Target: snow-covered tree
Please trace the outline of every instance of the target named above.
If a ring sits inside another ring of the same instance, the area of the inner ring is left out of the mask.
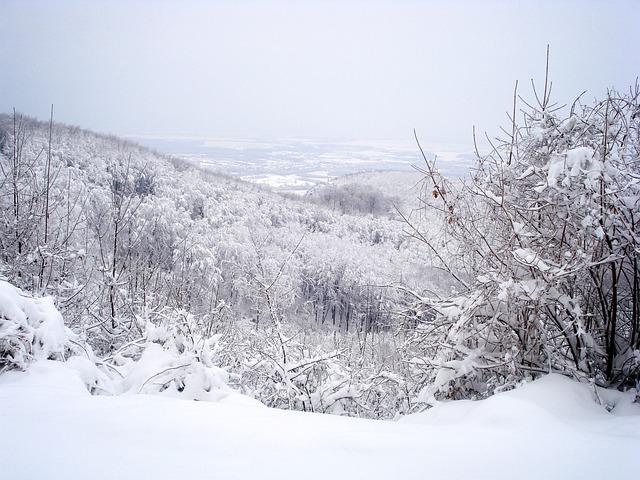
[[[430,232],[414,229],[414,236],[419,237],[450,272],[454,291],[448,298],[421,298],[411,310],[419,323],[413,341],[408,344],[422,403],[441,398],[469,398],[491,394],[497,389],[512,386],[521,379],[555,370],[607,386],[634,386],[640,380],[639,269],[640,243],[638,218],[640,214],[640,98],[637,86],[624,95],[610,90],[605,99],[587,107],[576,100],[565,119],[559,113],[564,110],[550,104],[547,86],[535,106],[528,105],[521,125],[515,118],[505,140],[498,141],[489,155],[478,155],[471,177],[460,185],[450,182],[438,174],[433,162],[427,160],[424,174],[432,198],[423,205],[439,210],[442,228]]]

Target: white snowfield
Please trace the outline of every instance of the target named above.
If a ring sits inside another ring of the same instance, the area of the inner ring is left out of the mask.
[[[0,431],[4,437],[0,451],[0,476],[3,480],[26,479],[330,479],[595,479],[636,478],[640,451],[640,405],[634,402],[635,392],[598,391],[602,406],[594,402],[594,389],[554,374],[483,401],[463,401],[441,404],[426,412],[395,421],[376,421],[317,414],[272,410],[235,393],[218,402],[199,402],[150,395],[90,396],[77,373],[62,362],[40,361],[33,363],[26,372],[8,372],[0,375]]]

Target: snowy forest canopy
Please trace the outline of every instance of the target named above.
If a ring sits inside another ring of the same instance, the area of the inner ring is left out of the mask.
[[[425,158],[420,186],[407,194],[357,185],[327,186],[305,199],[286,198],[235,179],[208,172],[125,141],[54,123],[43,123],[15,114],[0,116],[0,243],[0,370],[23,369],[37,357],[63,359],[81,369],[88,389],[95,393],[147,392],[215,400],[233,389],[275,407],[383,418],[416,411],[443,399],[480,398],[548,372],[558,372],[603,386],[624,388],[637,386],[640,376],[638,221],[640,194],[639,94],[637,87],[625,95],[610,91],[604,100],[588,106],[575,102],[565,119],[544,94],[536,106],[527,106],[521,123],[514,120],[489,155],[478,155],[472,177],[462,182],[442,178],[433,159]]]

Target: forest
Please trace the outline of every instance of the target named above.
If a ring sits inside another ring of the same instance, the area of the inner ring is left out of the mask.
[[[513,106],[511,123],[487,153],[478,153],[470,176],[460,181],[440,175],[437,158],[425,157],[402,191],[387,191],[384,172],[373,176],[375,185],[359,183],[359,177],[318,187],[304,198],[294,198],[146,149],[134,143],[54,122],[41,122],[14,112],[0,116],[0,372],[25,369],[38,358],[61,360],[79,370],[91,394],[154,393],[197,400],[218,400],[234,390],[271,407],[381,419],[421,411],[443,400],[484,398],[552,372],[595,386],[624,390],[639,387],[640,378],[640,227],[640,94],[637,86],[624,93],[610,90],[602,101],[561,106],[552,103],[546,90],[533,105]]]

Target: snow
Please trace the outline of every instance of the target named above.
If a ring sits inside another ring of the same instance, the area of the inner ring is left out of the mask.
[[[0,280],[0,429],[6,439],[0,452],[0,480],[19,478],[357,478],[615,478],[634,475],[640,443],[640,408],[636,392],[606,391],[553,374],[482,401],[438,402],[432,394],[466,373],[470,383],[474,372],[481,372],[494,352],[463,348],[473,322],[467,313],[491,304],[479,290],[438,303],[447,328],[434,359],[417,357],[407,366],[416,371],[431,362],[440,369],[433,380],[418,381],[424,401],[434,402],[432,410],[386,422],[269,409],[231,387],[244,384],[240,375],[219,358],[223,348],[241,350],[245,345],[232,337],[224,347],[219,335],[201,337],[196,316],[182,310],[162,312],[144,326],[145,316],[133,318],[142,336],[133,335],[96,359],[76,323],[76,334],[67,328],[51,297],[36,298]],[[226,189],[222,183],[203,188],[195,174],[176,184],[163,183],[171,169],[157,168],[158,185],[172,194],[145,200],[138,211],[140,222],[129,233],[131,242],[143,241],[150,259],[157,238],[170,238],[184,227],[187,246],[197,259],[189,277],[193,284],[204,282],[202,290],[184,288],[190,294],[215,289],[224,279],[220,272],[227,267],[258,284],[281,273],[278,258],[291,258],[290,269],[323,285],[339,280],[345,291],[360,277],[377,284],[406,262],[413,269],[430,267],[417,250],[404,250],[390,219],[339,216],[304,205],[295,208],[239,185]],[[341,400],[363,395],[361,373],[368,370],[358,361],[343,364],[327,362],[315,381],[306,370],[295,368],[314,358],[333,358],[319,347],[285,361],[270,355],[271,349],[236,357],[257,378],[267,380],[243,391],[260,392],[265,403],[304,376],[310,404],[343,414]],[[533,247],[513,250],[513,279],[493,270],[478,279],[490,290],[498,282],[497,300],[524,304],[530,300],[562,307],[587,351],[600,348],[584,326],[581,304],[548,279],[560,278],[561,270],[534,238]],[[336,148],[307,151],[306,157],[323,160],[323,164],[308,163],[299,179],[277,165],[279,156],[295,164],[299,152],[262,145],[269,155],[257,154],[259,176],[267,183],[281,181],[281,188],[306,188],[305,180],[323,181],[337,164],[345,171],[362,167],[373,155],[373,150]],[[589,148],[582,147],[551,156],[545,168],[527,169],[527,176],[543,177],[546,170],[549,181],[535,188],[578,205],[590,191],[577,198],[560,193],[581,183],[592,189],[613,170],[602,167]],[[393,196],[404,185],[418,185],[401,198],[408,206],[424,187],[416,182],[400,180],[414,171],[358,174],[357,181]],[[356,235],[366,239],[396,238],[392,258],[349,238]],[[387,375],[397,384],[398,400],[407,401],[403,371],[370,376],[371,386]],[[90,165],[94,174],[107,175],[100,157],[74,155],[74,165]],[[108,177],[103,177],[92,199],[108,208],[110,196]],[[595,211],[582,219],[582,227],[604,236]],[[264,254],[257,251],[255,238],[266,237],[278,224],[278,242],[266,243]],[[518,346],[505,346],[503,375],[507,375]],[[269,346],[283,332],[275,329],[258,340]],[[83,267],[75,285],[91,280],[91,267]],[[301,235],[306,239],[299,259],[290,256]],[[372,276],[362,274],[372,256],[379,265]],[[290,292],[298,277],[284,278],[281,292]],[[150,219],[163,229],[156,238],[145,226]],[[512,223],[517,235],[527,236],[526,223]],[[479,336],[484,345],[499,344],[501,337]],[[637,205],[637,190],[631,190],[624,204]],[[578,249],[563,253],[569,259],[589,255]],[[545,275],[526,276],[522,266],[534,268]],[[332,252],[326,245],[339,238],[340,252]],[[198,221],[189,213],[195,204],[203,211]],[[204,228],[208,222],[221,232],[211,237]],[[284,374],[270,384],[270,372],[278,369]],[[250,299],[252,290],[239,288],[239,296]],[[115,279],[105,274],[101,280],[106,287]],[[639,358],[640,352],[627,350],[628,359]],[[382,399],[390,390],[381,387],[376,391]],[[389,402],[385,412],[393,415],[397,410]],[[426,299],[418,306],[421,311],[431,307]],[[569,122],[560,127],[567,132],[575,128]],[[429,225],[429,216],[420,218],[421,225]],[[180,210],[161,207],[180,203]],[[166,252],[181,244],[170,241]],[[255,248],[256,256],[247,253],[246,246]],[[405,164],[409,157],[401,156],[396,163]],[[474,390],[481,395],[488,382]],[[292,334],[284,343],[298,342]],[[344,177],[334,184],[354,181]],[[159,277],[171,283],[177,277]],[[253,208],[255,215],[241,216]],[[488,194],[496,202],[504,199]]]
[[[550,268],[543,260],[539,258],[536,252],[529,248],[521,248],[513,251],[513,254],[518,261],[524,265],[529,266],[533,266],[537,267],[540,271],[545,272]]]
[[[569,187],[572,182],[572,178],[583,177],[585,186],[591,187],[595,184],[597,179],[601,173],[601,166],[599,162],[594,161],[595,154],[593,150],[587,147],[578,147],[567,151],[561,155],[555,155],[550,158],[547,167],[547,185],[555,188],[559,188],[559,184],[563,187]],[[544,185],[535,188],[540,192],[544,189]]]
[[[48,358],[63,354],[68,347],[74,335],[64,324],[61,314],[57,311],[52,297],[33,298],[4,280],[0,280],[0,354],[7,348],[13,351],[12,355],[6,359],[6,362],[22,367],[28,363],[30,358]]]
[[[230,395],[218,402],[201,402],[149,395],[91,396],[76,371],[65,363],[42,360],[33,363],[26,372],[9,371],[0,376],[0,429],[6,437],[0,455],[3,479],[113,478],[124,479],[205,478],[228,479],[314,479],[365,478],[369,479],[422,478],[528,479],[555,478],[603,479],[627,477],[637,470],[636,456],[640,449],[640,404],[632,403],[635,394],[600,390],[599,397],[606,406],[595,403],[593,388],[554,374],[482,401],[461,401],[439,404],[424,413],[409,416],[397,421],[376,421],[269,409],[240,395]]]

